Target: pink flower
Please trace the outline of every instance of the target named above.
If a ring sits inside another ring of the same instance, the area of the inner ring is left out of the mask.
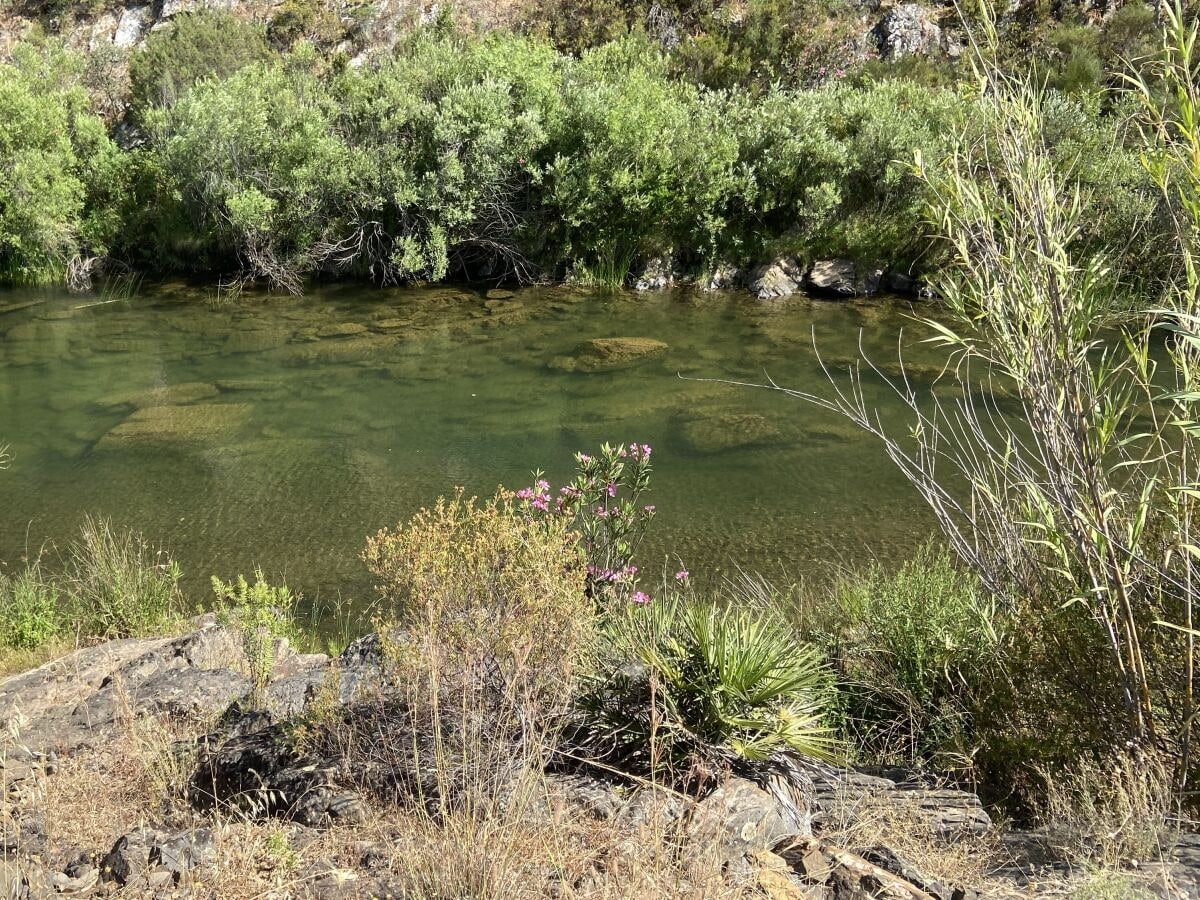
[[[525,488],[516,492],[516,498],[523,500],[529,500],[533,498],[534,494],[533,490],[529,488]]]
[[[550,488],[549,482],[545,480],[539,480],[535,482],[535,486],[539,491],[544,492],[549,490]]]
[[[688,581],[690,577],[690,573],[685,569],[679,571],[675,573],[675,580],[681,583]]]
[[[592,457],[586,454],[580,453],[577,456],[578,462],[581,464],[587,464],[592,461]]]
[[[617,487],[616,483],[610,482],[606,488],[606,492],[609,497],[615,497],[617,493]]]
[[[653,515],[657,508],[653,505],[646,505],[643,510],[645,514],[649,515]]]
[[[645,593],[641,591],[636,591],[632,597],[632,602],[639,605],[644,605],[650,602],[650,597]]]
[[[641,444],[641,453],[644,459],[649,459],[651,455],[652,451],[652,447],[647,444]]]
[[[547,512],[549,507],[547,501],[544,497],[540,496],[533,500],[532,504],[533,508],[543,512]]]

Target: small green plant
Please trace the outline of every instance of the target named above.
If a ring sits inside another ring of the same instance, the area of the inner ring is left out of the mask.
[[[1068,900],[1154,900],[1158,895],[1138,882],[1134,874],[1103,868],[1092,868],[1071,890]]]
[[[84,633],[101,637],[141,636],[171,625],[182,613],[182,603],[178,585],[181,575],[179,567],[164,550],[152,547],[144,537],[128,528],[114,528],[109,521],[88,516],[84,521],[80,537],[68,549],[64,582],[80,627]]]
[[[241,573],[232,583],[225,583],[214,575],[212,585],[216,597],[215,610],[220,621],[240,634],[251,681],[251,701],[256,706],[262,705],[274,670],[277,640],[291,639],[295,633],[294,615],[297,599],[285,585],[273,586],[266,581],[261,570],[255,569],[255,581],[251,585]]]
[[[49,644],[67,631],[67,625],[60,602],[59,591],[54,582],[44,577],[39,564],[35,563],[11,577],[0,572],[0,646],[13,650],[32,650]]]
[[[762,761],[788,751],[821,758],[833,757],[836,743],[824,717],[832,692],[832,679],[815,650],[799,641],[794,630],[773,609],[727,608],[709,603],[671,598],[644,605],[630,605],[617,610],[606,623],[607,653],[580,700],[585,745],[604,760],[625,770],[689,783],[701,772],[710,772],[736,760]]]
[[[837,669],[844,731],[862,753],[876,761],[914,765],[932,763],[939,768],[968,766],[975,735],[971,734],[972,710],[998,670],[1002,643],[994,608],[984,599],[976,578],[957,567],[948,549],[929,544],[894,572],[875,565],[862,572],[841,575],[826,598],[806,608],[802,627],[824,650]]]

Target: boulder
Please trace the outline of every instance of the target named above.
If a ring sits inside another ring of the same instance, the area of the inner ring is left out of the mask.
[[[888,270],[883,279],[883,286],[886,290],[903,295],[919,295],[921,288],[921,284],[917,279],[903,272],[895,270]]]
[[[122,12],[113,37],[113,43],[117,48],[124,49],[132,47],[140,41],[153,17],[151,4],[126,7]]]
[[[635,290],[642,291],[650,291],[663,290],[670,287],[674,284],[676,276],[673,257],[669,254],[664,254],[647,261],[642,272],[635,281]]]
[[[173,883],[177,884],[192,870],[212,866],[216,861],[216,844],[213,832],[208,827],[171,833],[143,827],[121,836],[100,864],[100,877],[122,887],[149,886],[159,887]]]
[[[816,261],[806,276],[806,285],[813,293],[827,296],[846,297],[860,293],[857,277],[857,268],[854,261],[845,259]]]
[[[779,803],[776,798],[752,782],[742,778],[732,777],[693,807],[690,813],[686,835],[689,845],[688,853],[698,857],[704,854],[715,854],[723,870],[731,872],[748,871],[747,855],[769,850],[786,839],[806,834],[806,826]]]
[[[928,56],[940,53],[943,46],[942,31],[930,10],[920,4],[911,2],[901,4],[890,10],[874,30],[873,35],[883,59],[895,59],[913,55]]]
[[[590,373],[609,371],[635,366],[662,355],[669,349],[667,344],[658,340],[640,337],[614,337],[589,340],[578,346],[572,356],[556,357],[550,364],[551,368],[567,371]]]
[[[703,291],[712,292],[731,289],[737,285],[741,273],[737,268],[726,264],[720,264],[698,281]]]
[[[215,733],[201,740],[201,755],[187,786],[187,797],[197,809],[235,808],[251,819],[284,818],[312,826],[326,825],[334,821],[344,824],[359,824],[366,819],[366,807],[357,793],[340,788],[337,782],[338,766],[307,757],[295,747],[289,724],[275,725],[241,734]]]
[[[800,290],[799,280],[802,275],[794,259],[781,258],[757,269],[751,274],[750,289],[759,300],[776,299],[791,296]]]
[[[819,828],[850,820],[869,807],[884,807],[926,829],[942,839],[951,841],[986,834],[991,830],[992,822],[977,795],[957,789],[928,784],[904,772],[890,772],[886,775],[848,769],[823,771],[815,780],[814,825]]]
[[[26,673],[0,681],[0,725],[20,721],[20,742],[11,747],[0,745],[0,756],[13,760],[2,772],[5,780],[18,776],[17,747],[28,753],[77,750],[106,742],[126,717],[157,716],[191,717],[217,715],[251,692],[241,637],[206,615],[191,634],[173,638],[121,639],[86,648]],[[277,676],[268,690],[267,705],[282,717],[296,715],[316,694],[330,664],[324,655],[299,655],[285,645],[280,647],[274,671]],[[46,766],[41,757],[32,756],[21,767]],[[368,669],[365,655],[358,662]]]

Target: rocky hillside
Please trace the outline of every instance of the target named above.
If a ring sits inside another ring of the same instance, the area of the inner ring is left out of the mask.
[[[288,33],[290,38],[299,34],[355,60],[390,49],[406,28],[447,15],[471,31],[499,28],[538,32],[554,26],[555,14],[571,14],[564,3],[541,4],[522,0],[468,0],[450,5],[431,0],[152,0],[98,0],[89,4],[62,0],[12,0],[0,16],[0,48],[8,47],[23,36],[41,33],[61,36],[75,49],[128,51],[140,46],[150,32],[168,27],[175,16],[202,9],[221,9]],[[963,37],[953,2],[896,2],[892,0],[854,0],[845,4],[829,4],[828,18],[841,22],[846,62],[875,58],[894,60],[907,57],[954,58],[963,50]],[[609,26],[639,25],[670,47],[696,27],[687,13],[688,5],[652,4],[644,13],[634,4],[581,3],[579,7],[597,18],[610,18]],[[1117,12],[1127,0],[1082,0],[1055,4],[1052,15],[1098,26]],[[1041,5],[1031,0],[1010,0],[1002,12],[1007,21],[1024,24],[1045,18]],[[729,4],[726,22],[737,25],[740,4]]]

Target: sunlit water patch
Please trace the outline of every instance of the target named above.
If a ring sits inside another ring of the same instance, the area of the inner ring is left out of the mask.
[[[894,362],[902,330],[906,347],[916,343],[910,309],[900,302],[836,303],[803,299],[762,304],[743,294],[599,295],[559,288],[524,290],[511,297],[442,288],[385,291],[345,287],[317,289],[302,298],[273,297],[214,307],[200,291],[167,284],[128,301],[91,305],[101,298],[41,292],[0,293],[0,443],[10,443],[14,465],[0,476],[0,559],[13,566],[25,554],[66,541],[89,511],[135,527],[171,548],[198,594],[212,573],[225,577],[260,566],[308,596],[370,599],[370,580],[357,557],[367,534],[398,521],[457,486],[479,494],[526,483],[536,467],[557,481],[568,477],[572,452],[610,441],[650,443],[656,448],[653,500],[660,512],[641,558],[652,569],[670,557],[711,578],[741,567],[787,577],[825,577],[831,566],[904,557],[931,532],[931,520],[874,439],[831,414],[775,392],[730,386],[703,379],[764,380],[822,393],[828,389],[811,340],[836,372],[863,349],[880,360]],[[581,343],[611,337],[642,338],[667,344],[633,360],[579,361]],[[898,429],[905,421],[892,393],[869,379],[867,396]]]

